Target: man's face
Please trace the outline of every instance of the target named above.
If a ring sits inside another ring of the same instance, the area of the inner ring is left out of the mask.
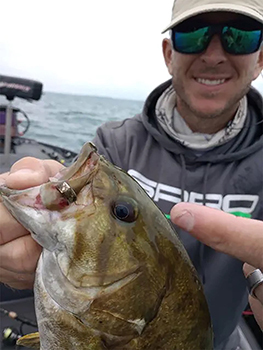
[[[231,55],[225,52],[221,44],[219,36],[215,35],[212,39],[206,51],[200,54],[181,54],[173,50],[170,39],[165,39],[163,43],[163,50],[165,59],[169,72],[172,76],[173,84],[177,94],[177,104],[179,112],[181,108],[189,110],[197,116],[203,118],[219,117],[223,114],[235,111],[241,98],[246,94],[253,80],[257,78],[263,68],[263,51],[257,52],[252,54],[239,56]],[[238,15],[229,13],[210,13],[199,16],[199,18],[210,23],[219,23],[238,19]]]

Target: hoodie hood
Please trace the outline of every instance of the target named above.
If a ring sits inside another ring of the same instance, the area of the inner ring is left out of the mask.
[[[206,151],[202,150],[201,156],[197,156],[196,151],[182,145],[180,142],[173,139],[162,129],[157,120],[155,112],[156,103],[165,90],[172,84],[172,79],[159,86],[150,94],[145,103],[142,115],[142,121],[145,127],[155,140],[161,143],[164,148],[173,153],[179,155],[183,155],[187,163],[198,162],[212,163],[223,162],[227,162],[242,159],[255,152],[262,147],[263,141],[263,99],[259,92],[253,88],[250,89],[247,95],[248,103],[248,109],[246,121],[242,129],[238,135],[223,145],[215,147]]]

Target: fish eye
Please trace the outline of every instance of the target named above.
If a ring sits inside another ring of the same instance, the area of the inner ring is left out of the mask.
[[[136,203],[132,200],[131,199],[127,199],[121,198],[123,199],[119,199],[112,203],[112,212],[113,216],[117,218],[119,220],[124,222],[131,223],[135,221],[137,219],[138,215],[138,211]]]

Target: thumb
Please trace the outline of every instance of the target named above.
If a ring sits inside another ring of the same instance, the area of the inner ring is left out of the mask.
[[[20,190],[25,188],[37,186],[48,181],[50,177],[55,176],[63,166],[63,165],[53,160],[41,160],[31,157],[26,157],[16,162],[11,168],[9,173],[5,173],[0,175],[0,185],[5,184],[7,187]]]
[[[263,222],[258,220],[237,217],[231,214],[226,213],[220,210],[207,207],[195,204],[187,203],[179,203],[172,208],[171,213],[171,218],[172,222],[188,232],[203,243],[218,251],[228,254],[258,268],[262,268],[262,262],[263,240],[262,236],[263,228]]]

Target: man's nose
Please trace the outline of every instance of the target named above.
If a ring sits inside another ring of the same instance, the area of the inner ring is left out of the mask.
[[[201,55],[201,60],[208,65],[213,67],[225,62],[227,60],[226,53],[223,48],[220,39],[218,35],[214,35],[206,50]]]

